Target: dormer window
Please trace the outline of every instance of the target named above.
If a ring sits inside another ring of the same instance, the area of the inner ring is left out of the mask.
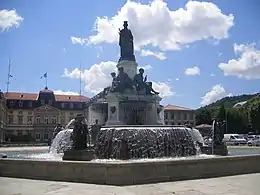
[[[22,94],[19,96],[22,98],[25,96]]]
[[[70,95],[68,98],[69,99],[71,99]]]

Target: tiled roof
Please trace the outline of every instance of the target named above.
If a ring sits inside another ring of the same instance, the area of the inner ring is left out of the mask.
[[[37,100],[38,96],[38,94],[34,93],[30,93],[12,92],[7,92],[9,93],[5,93],[5,98],[8,100]],[[85,96],[73,95],[55,95],[56,101],[76,102],[85,102],[89,100],[89,98]]]
[[[193,109],[182,107],[174,105],[171,105],[169,104],[165,106],[164,109],[165,110],[173,110],[188,111],[192,111]]]

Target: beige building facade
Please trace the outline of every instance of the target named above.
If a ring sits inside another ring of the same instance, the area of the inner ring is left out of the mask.
[[[5,100],[6,112],[1,114],[6,116],[6,124],[3,129],[3,137],[5,141],[47,141],[51,138],[53,130],[58,124],[65,126],[78,114],[84,114],[84,106],[86,101],[88,101],[88,98],[84,96],[66,95],[55,95],[52,90],[44,89],[37,94],[29,93],[9,92],[4,94]]]
[[[193,126],[195,126],[195,110],[178,106],[169,104],[164,107],[164,119],[165,125],[182,125],[189,124]]]

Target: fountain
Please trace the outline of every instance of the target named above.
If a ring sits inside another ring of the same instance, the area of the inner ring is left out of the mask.
[[[112,84],[87,102],[88,118],[84,119],[83,115],[79,115],[69,123],[65,129],[61,129],[55,133],[49,151],[51,153],[64,153],[62,161],[46,161],[22,159],[0,159],[0,176],[15,177],[21,177],[33,179],[41,179],[61,181],[70,181],[102,184],[123,185],[180,180],[260,172],[260,155],[219,157],[206,155],[206,158],[197,158],[201,152],[211,154],[212,151],[208,150],[212,146],[205,146],[201,135],[198,130],[185,126],[165,126],[164,121],[164,110],[160,103],[161,99],[158,93],[152,87],[152,83],[147,81],[147,76],[143,76],[144,70],[140,69],[137,75],[137,65],[133,51],[133,37],[131,32],[127,27],[127,22],[124,22],[124,29],[120,31],[120,38],[119,43],[121,51],[121,56],[117,65],[118,75],[111,73],[112,79]],[[220,155],[226,155],[227,151],[222,141],[223,133],[223,124],[215,121],[213,127],[213,152],[224,149],[223,153],[219,152]]]
[[[88,117],[88,121],[104,121],[105,125],[101,128],[97,138],[91,141],[96,140],[95,148],[90,146],[89,130],[86,124],[82,123],[84,116],[77,116],[73,122],[74,126],[73,130],[64,130],[59,133],[53,141],[51,148],[56,148],[57,153],[64,151],[63,160],[92,160],[93,158],[104,159],[129,159],[152,158],[179,157],[198,155],[198,143],[203,146],[203,140],[193,129],[186,126],[165,126],[163,117],[164,110],[160,103],[161,99],[158,92],[153,89],[152,82],[147,82],[147,76],[144,77],[144,71],[141,67],[137,75],[137,64],[134,55],[133,37],[131,32],[127,27],[127,23],[125,20],[124,25],[124,29],[120,30],[120,38],[119,43],[121,50],[121,56],[118,63],[118,75],[111,73],[112,79],[112,83],[110,87],[106,87],[103,91],[86,103],[89,109]],[[71,132],[73,140],[72,147],[68,136]]]

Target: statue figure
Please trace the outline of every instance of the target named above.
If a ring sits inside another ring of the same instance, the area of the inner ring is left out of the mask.
[[[103,95],[108,95],[106,94],[110,91],[112,91],[117,87],[117,83],[118,83],[116,79],[116,73],[114,72],[111,73],[112,81],[112,85],[108,87],[104,88],[103,93]]]
[[[224,143],[223,144],[224,133],[224,129],[223,127],[225,126],[225,122],[222,122],[216,120],[216,118],[213,122],[212,128],[213,134],[212,132],[213,136],[213,142],[215,143],[212,143],[216,146],[223,145]]]
[[[128,22],[126,21],[125,20],[123,26],[125,27],[121,30],[120,28],[119,31],[119,39],[120,53],[121,53],[119,61],[124,60],[126,60],[135,61],[134,50],[133,36],[131,31],[132,30],[128,29]]]
[[[146,95],[152,95],[152,92],[157,95],[160,93],[158,92],[156,92],[152,87],[152,82],[147,82],[147,74],[144,79],[144,76],[143,78],[144,70],[145,69],[141,68],[140,67],[139,72],[136,76],[135,74],[134,81],[134,83],[136,87],[136,89],[138,93],[142,90],[144,90]]]
[[[73,141],[73,149],[78,150],[86,149],[87,147],[88,138],[89,134],[87,124],[84,123],[84,116],[82,114],[78,114],[75,118],[75,121],[72,135]]]
[[[119,67],[118,70],[118,74],[116,78],[113,78],[114,87],[112,89],[111,87],[111,92],[118,92],[123,93],[125,89],[133,89],[133,82],[127,74],[127,73],[124,72],[124,68],[123,67]]]

